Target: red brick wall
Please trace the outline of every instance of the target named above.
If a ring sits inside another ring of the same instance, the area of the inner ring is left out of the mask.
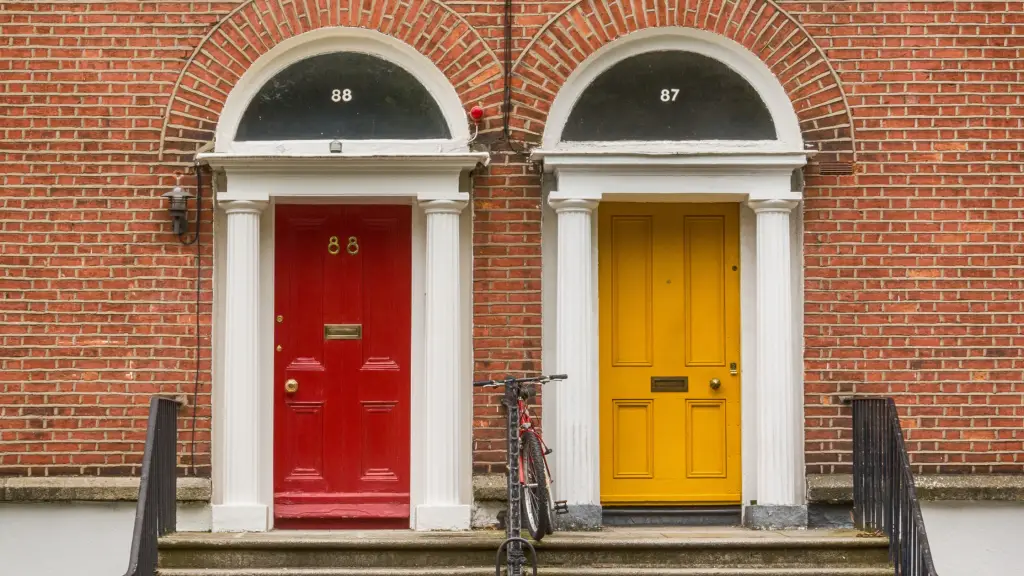
[[[925,473],[1024,472],[1024,306],[1024,196],[1024,149],[1023,2],[783,2],[827,53],[843,82],[854,118],[860,173],[856,178],[811,179],[805,207],[806,342],[805,363],[807,464],[810,472],[849,471],[849,410],[838,406],[837,394],[892,394],[901,405],[908,446],[918,470]]]
[[[120,475],[137,473],[143,444],[149,394],[192,393],[195,364],[195,247],[182,247],[171,232],[161,194],[174,184],[173,171],[191,168],[176,161],[157,162],[161,119],[179,67],[212,17],[193,17],[181,6],[135,3],[1,3],[0,8],[0,240],[0,475]],[[201,255],[205,282],[202,297],[203,381],[197,438],[201,473],[208,473],[209,272],[212,261],[209,220],[205,221]]]
[[[541,252],[540,235],[541,193],[537,168],[519,155],[505,152],[495,155],[486,173],[475,177],[473,190],[474,244],[474,340],[476,371],[479,378],[501,378],[508,374],[539,373],[541,366]],[[506,421],[500,394],[486,389],[476,394],[474,410],[474,470],[481,472],[504,472]]]
[[[1024,472],[1024,390],[1022,368],[1022,183],[1024,84],[1020,71],[1024,2],[840,2],[697,0],[674,2],[515,2],[513,126],[517,138],[537,141],[553,95],[574,67],[599,47],[631,30],[668,23],[706,28],[734,39],[761,56],[785,83],[809,141],[817,142],[826,161],[857,161],[857,176],[809,176],[805,209],[807,471],[848,471],[849,411],[837,399],[849,393],[886,393],[898,396],[915,464],[924,472]],[[468,108],[481,103],[489,113],[482,140],[494,139],[500,127],[502,33],[501,2],[406,3],[322,0],[238,0],[221,2],[6,2],[0,5],[0,156],[0,383],[0,474],[123,474],[135,471],[142,447],[146,394],[191,393],[195,359],[195,247],[184,247],[173,237],[160,196],[197,147],[209,141],[225,96],[249,63],[282,39],[317,27],[342,24],[374,28],[401,38],[440,64]],[[519,156],[496,152],[490,167],[474,174],[474,334],[478,377],[540,369],[540,180],[535,168]],[[474,411],[477,471],[498,470],[502,447],[497,397],[479,394]],[[202,368],[198,444],[200,474],[208,474],[209,220],[203,240]]]

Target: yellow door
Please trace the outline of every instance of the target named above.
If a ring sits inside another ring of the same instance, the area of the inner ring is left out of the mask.
[[[740,356],[738,204],[600,203],[599,212],[600,402],[601,432],[601,487],[603,504],[633,505],[734,504],[741,499],[740,379],[738,373]]]

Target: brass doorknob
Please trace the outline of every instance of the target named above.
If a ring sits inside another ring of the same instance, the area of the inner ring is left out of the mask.
[[[298,389],[299,384],[298,384],[297,380],[293,379],[288,379],[285,383],[285,389],[286,393],[290,394],[294,394]]]
[[[712,378],[710,381],[710,386],[712,390],[717,390],[721,387],[721,383],[720,379],[716,378]]]

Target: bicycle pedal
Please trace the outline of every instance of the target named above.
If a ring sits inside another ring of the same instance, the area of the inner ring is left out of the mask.
[[[568,514],[569,510],[568,509],[567,501],[556,501],[553,508],[556,514]]]

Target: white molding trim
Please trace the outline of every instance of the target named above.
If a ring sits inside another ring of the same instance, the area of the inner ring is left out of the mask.
[[[234,138],[239,124],[249,104],[265,83],[292,64],[317,55],[336,52],[356,52],[376,56],[400,66],[420,82],[434,98],[446,120],[452,136],[451,140],[392,141],[380,140],[342,140],[344,150],[358,152],[394,150],[398,148],[431,152],[466,150],[471,137],[466,113],[455,89],[437,66],[414,48],[394,38],[373,30],[345,27],[330,27],[307,32],[285,40],[258,58],[243,75],[226,99],[216,131],[216,151],[242,153],[314,153],[327,151],[328,140],[302,141],[236,142]]]
[[[572,148],[574,143],[561,142],[562,132],[573,108],[584,90],[601,74],[617,63],[632,56],[653,51],[666,50],[694,52],[722,62],[743,77],[757,92],[767,107],[774,121],[777,137],[777,141],[760,141],[766,148],[781,145],[789,149],[803,150],[803,141],[797,115],[782,85],[765,63],[740,44],[723,36],[697,29],[677,27],[661,27],[646,29],[628,34],[600,48],[572,72],[558,93],[549,112],[542,140],[543,149]],[[658,142],[632,145],[658,147]],[[619,146],[624,143],[609,143],[608,146]]]
[[[608,159],[624,164],[646,162],[665,164],[696,164],[709,163],[720,157],[736,163],[757,164],[787,161],[787,157],[816,155],[817,151],[800,149],[778,141],[753,141],[701,140],[697,141],[628,141],[610,142],[604,141],[564,142],[550,148],[543,147],[532,150],[532,159],[546,159],[552,164],[586,162],[581,158],[585,156],[597,159]]]
[[[610,201],[655,202],[740,202],[748,200],[771,199],[802,200],[802,193],[789,190],[791,170],[758,170],[692,171],[680,170],[659,172],[652,170],[619,171],[596,169],[571,169],[558,171],[558,190],[551,196],[555,199],[566,199],[575,198]]]
[[[792,171],[806,165],[806,154],[801,152],[784,152],[768,154],[603,154],[579,151],[571,152],[541,150],[534,153],[544,160],[545,169],[557,173],[558,189],[553,198],[585,198],[597,200],[642,201],[740,201],[751,199],[801,199],[801,193],[792,191]]]
[[[228,190],[217,194],[218,201],[239,200],[266,201],[273,197],[336,199],[379,198],[415,199],[420,201],[441,200],[468,201],[468,192],[460,192],[460,177],[464,171],[489,162],[489,156],[485,151],[477,153],[368,155],[354,154],[302,155],[255,155],[224,153],[209,153],[197,155],[197,160],[226,171],[231,181]]]
[[[292,153],[271,153],[259,154],[214,152],[197,154],[196,160],[208,164],[214,168],[241,169],[259,172],[278,171],[307,173],[311,171],[376,171],[384,169],[391,171],[458,171],[488,164],[491,156],[486,152],[409,152],[395,151],[391,154],[375,153],[304,154]]]

